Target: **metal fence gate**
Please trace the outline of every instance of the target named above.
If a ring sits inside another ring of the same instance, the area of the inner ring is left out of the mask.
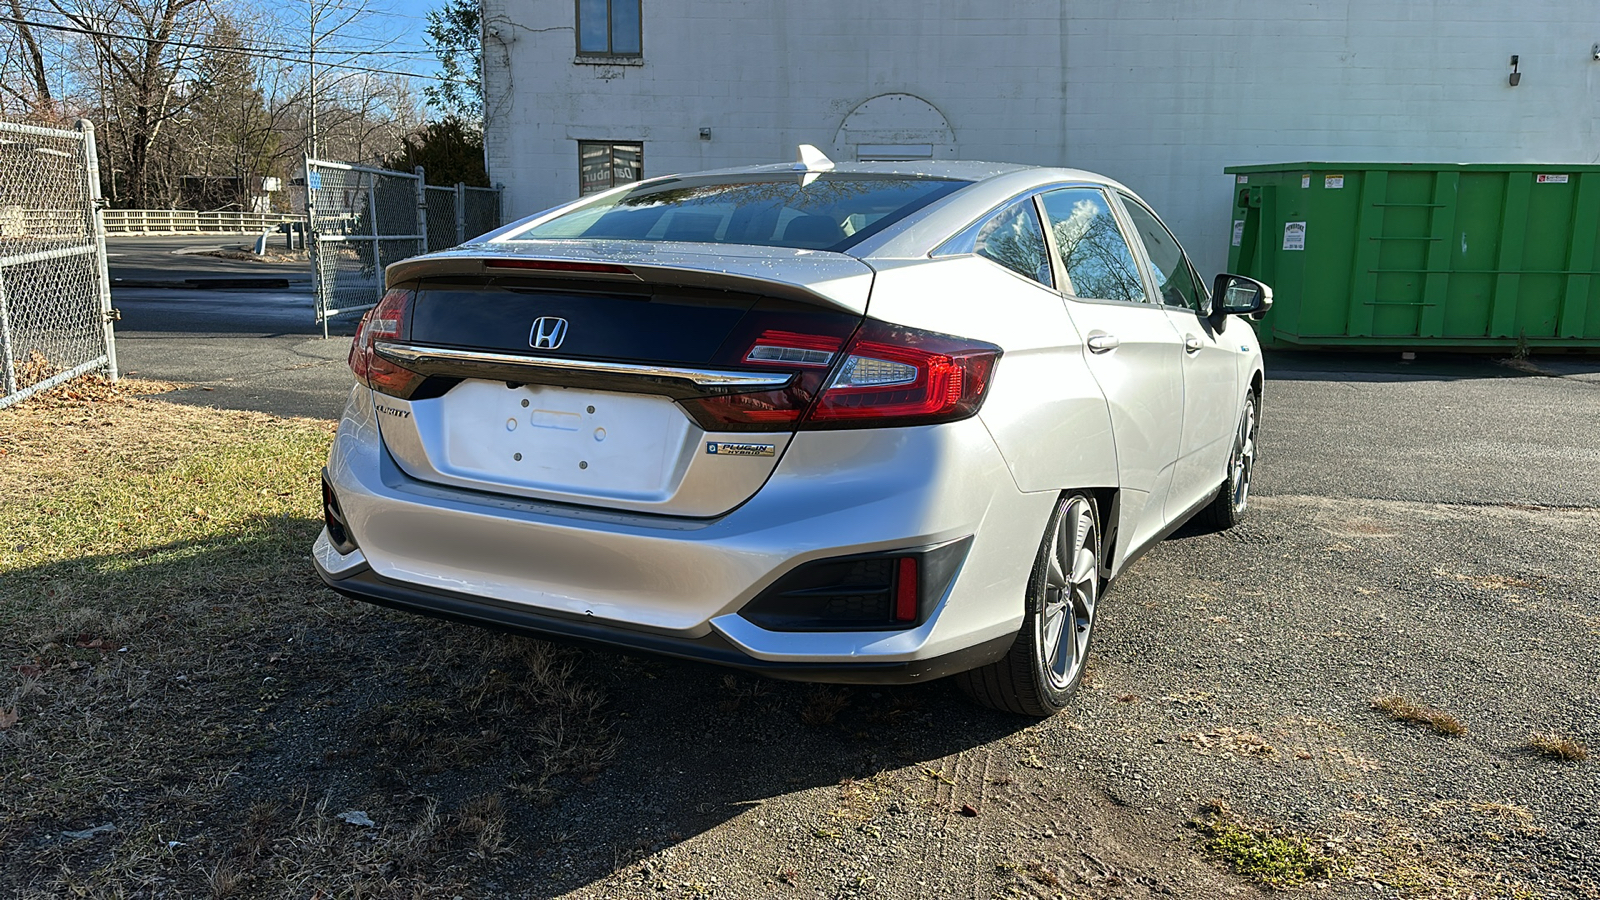
[[[114,381],[117,376],[104,236],[99,214],[100,191],[93,126],[81,119],[75,132],[0,122],[0,408],[98,369]]]
[[[500,226],[502,192],[497,188],[428,186],[421,167],[410,173],[309,159],[306,163],[307,211],[311,237],[309,245],[313,265],[316,319],[327,336],[328,321],[337,316],[369,309],[380,301],[384,292],[384,269],[391,263],[419,254],[455,246]]]
[[[421,175],[325,161],[306,159],[306,197],[311,239],[308,243],[314,274],[315,317],[327,336],[328,321],[337,316],[367,309],[377,304],[384,293],[384,268],[389,264],[424,252],[426,230]]]

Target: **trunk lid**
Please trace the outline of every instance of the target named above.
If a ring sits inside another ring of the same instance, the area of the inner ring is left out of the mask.
[[[663,245],[525,242],[514,253],[495,244],[398,263],[387,272],[390,287],[414,290],[404,339],[377,346],[379,354],[427,377],[407,398],[375,393],[383,441],[403,471],[420,480],[544,500],[679,516],[716,516],[742,504],[766,482],[788,444],[794,427],[766,407],[818,390],[828,367],[815,354],[801,362],[747,359],[761,341],[794,344],[801,335],[842,346],[863,318],[873,273],[864,263],[840,254],[772,248],[718,247],[715,253]],[[708,403],[753,407],[741,422],[707,414]]]

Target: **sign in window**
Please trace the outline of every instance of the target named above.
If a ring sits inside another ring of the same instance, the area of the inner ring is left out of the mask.
[[[622,143],[579,141],[580,165],[580,195],[586,195],[606,190],[621,185],[639,181],[642,177],[642,143]]]

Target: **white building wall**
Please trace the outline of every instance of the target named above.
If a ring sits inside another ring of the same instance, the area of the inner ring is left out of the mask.
[[[1219,271],[1225,261],[1233,185],[1223,166],[1299,160],[1600,163],[1600,62],[1592,58],[1600,33],[1600,5],[1590,0],[1155,0],[810,0],[804,4],[727,0],[643,0],[643,62],[631,65],[575,64],[574,0],[486,0],[487,159],[492,178],[507,185],[508,213],[522,216],[577,196],[577,140],[643,141],[645,176],[793,158],[795,144],[807,142],[833,152],[848,113],[870,98],[891,93],[914,94],[942,113],[954,140],[939,155],[1080,167],[1108,174],[1135,189],[1160,211],[1205,271]],[[1508,85],[1510,55],[1520,56],[1521,85]]]

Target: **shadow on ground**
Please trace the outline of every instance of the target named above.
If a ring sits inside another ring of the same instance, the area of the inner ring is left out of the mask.
[[[252,522],[227,537],[9,571],[1,696],[19,719],[0,735],[5,893],[161,893],[233,896],[324,891],[330,895],[491,894],[514,886],[519,896],[550,897],[605,878],[624,865],[723,824],[774,797],[946,756],[996,740],[1029,723],[979,710],[944,682],[913,688],[848,689],[784,684],[696,665],[573,648],[369,608],[321,588],[303,554],[318,529],[314,520],[274,518]]]

